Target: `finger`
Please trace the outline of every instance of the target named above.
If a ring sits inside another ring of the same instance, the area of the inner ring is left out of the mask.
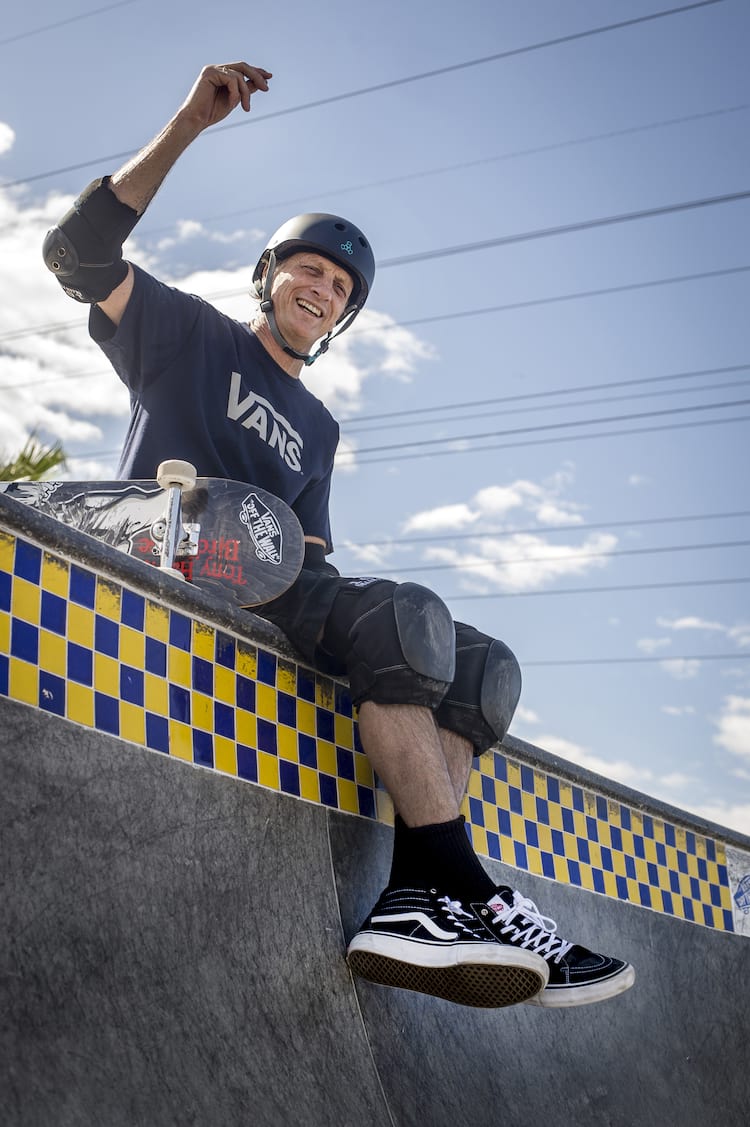
[[[253,66],[241,61],[226,64],[224,68],[241,74],[255,89],[262,90],[268,90],[268,79],[272,78],[272,73],[260,67]]]

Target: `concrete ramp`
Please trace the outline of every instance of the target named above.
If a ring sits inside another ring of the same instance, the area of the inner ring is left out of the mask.
[[[747,1121],[748,980],[750,947],[743,936],[723,934],[524,874],[523,885],[575,938],[589,939],[630,958],[639,971],[636,987],[622,998],[579,1010],[548,1012],[525,1006],[480,1012],[350,979],[342,952],[382,884],[390,849],[388,828],[188,766],[4,700],[0,744],[3,881],[1,1094],[5,1127],[231,1127],[243,1125],[342,1127],[491,1125],[542,1122],[568,1127],[740,1126]],[[518,872],[488,861],[499,878],[519,882]]]

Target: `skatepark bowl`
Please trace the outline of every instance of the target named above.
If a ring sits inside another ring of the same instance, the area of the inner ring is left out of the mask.
[[[261,620],[0,496],[0,836],[3,874],[0,973],[0,1103],[3,1127],[489,1127],[543,1123],[555,1127],[737,1127],[749,1122],[750,840],[507,737],[473,772],[464,811],[472,841],[496,880],[520,888],[559,923],[561,934],[626,958],[636,967],[636,984],[628,993],[598,1005],[552,1011],[526,1005],[494,1010],[476,1009],[351,978],[343,952],[386,881],[394,812],[361,750],[347,686],[306,668],[280,633]]]

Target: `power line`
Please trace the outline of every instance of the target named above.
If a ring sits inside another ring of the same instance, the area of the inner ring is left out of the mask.
[[[362,96],[437,77],[443,77],[447,74],[557,46],[668,17],[720,3],[725,0],[697,0],[695,2],[633,18],[596,27],[497,53],[372,85],[355,90],[319,99],[300,105],[251,117],[214,127],[210,132],[214,134],[239,127],[266,121]],[[138,150],[132,149],[127,151],[100,157],[4,183],[0,187],[14,187],[52,176],[65,173],[108,161],[122,159],[132,156]]]
[[[582,531],[589,531],[597,529],[654,525],[721,519],[736,519],[750,516],[750,509],[732,512],[677,516],[673,515],[649,518],[576,524],[537,526],[491,532],[476,532],[445,534],[415,537],[404,537],[343,543],[342,548],[385,546],[408,544],[420,544],[448,540],[452,541],[471,539],[509,537],[521,534],[547,534],[559,532]]]
[[[750,583],[750,577],[727,578],[677,581],[599,586],[595,587],[561,588],[545,590],[442,595],[444,602],[526,597],[537,597],[624,592],[679,588],[743,584]]]
[[[522,667],[594,665],[614,664],[663,663],[738,660],[745,660],[750,658],[750,653],[738,653],[731,654],[723,653],[716,654],[672,655],[629,657],[611,657],[533,660],[521,660]]]
[[[422,447],[432,447],[454,442],[461,442],[565,429],[576,426],[586,426],[629,421],[708,410],[730,408],[750,405],[750,398],[726,402],[660,409],[656,410],[555,423],[541,424],[503,430],[459,435],[443,438],[422,439],[403,443],[386,444],[374,447],[366,447],[351,452],[342,450],[339,457],[344,457],[350,453],[352,457],[361,455]]]
[[[455,563],[428,564],[397,568],[381,569],[382,575],[431,572],[445,570],[462,571],[470,571],[476,568],[493,566],[506,566],[512,564],[527,564],[541,562],[574,562],[586,559],[607,558],[672,553],[712,549],[724,549],[750,546],[750,539],[724,542],[649,547],[580,552],[564,557],[549,555],[522,557],[515,557],[508,559],[478,559],[467,562]]]
[[[49,30],[55,29],[66,25],[93,17],[133,3],[136,0],[120,0],[114,3],[51,23],[1,39],[0,46],[4,45],[37,35]]]

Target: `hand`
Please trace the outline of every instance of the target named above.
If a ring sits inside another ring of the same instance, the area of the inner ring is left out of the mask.
[[[206,128],[224,119],[240,104],[245,112],[249,112],[251,95],[257,91],[267,91],[272,73],[262,68],[251,66],[245,62],[236,62],[228,64],[204,67],[179,112],[194,118],[201,129]]]

